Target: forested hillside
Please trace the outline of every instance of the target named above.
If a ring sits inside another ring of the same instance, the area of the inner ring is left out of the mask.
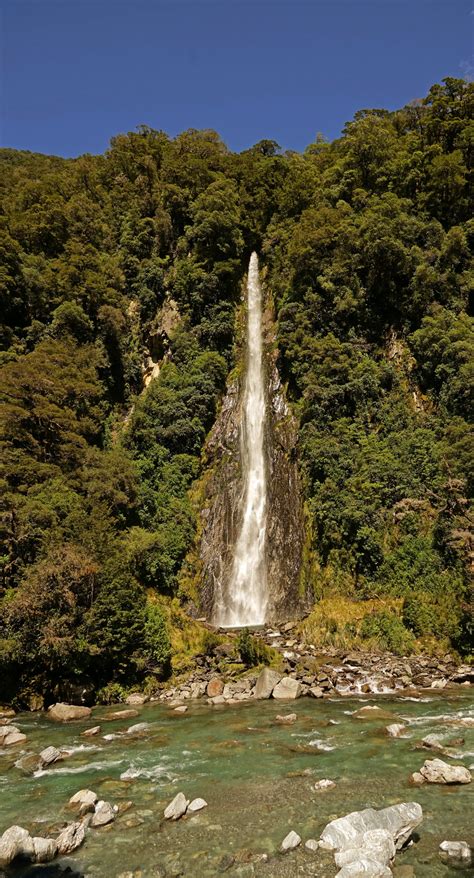
[[[180,573],[197,527],[192,485],[203,473],[202,451],[235,359],[234,334],[242,280],[252,248],[258,250],[276,310],[281,374],[300,424],[299,462],[304,484],[310,569],[315,600],[387,598],[387,609],[364,617],[361,630],[345,632],[397,651],[437,645],[467,652],[473,630],[468,561],[472,560],[468,499],[472,490],[472,434],[469,419],[472,388],[473,330],[468,311],[472,284],[472,186],[474,85],[453,78],[433,87],[427,98],[396,112],[361,110],[333,144],[320,137],[302,154],[284,153],[269,139],[238,155],[229,151],[215,132],[188,130],[174,139],[147,127],[113,138],[106,155],[67,159],[1,149],[0,284],[2,355],[2,564],[0,636],[0,699],[67,696],[67,684],[97,691],[162,678],[188,635]],[[338,618],[330,618],[318,628],[322,641],[338,628]]]

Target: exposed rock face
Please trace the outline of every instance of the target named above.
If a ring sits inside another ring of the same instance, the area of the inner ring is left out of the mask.
[[[75,720],[86,719],[90,717],[91,713],[91,709],[85,706],[71,705],[63,703],[57,703],[48,708],[48,713],[51,719],[61,722],[67,722]]]
[[[267,417],[266,429],[267,499],[268,514],[266,547],[267,555],[267,578],[269,591],[268,618],[297,617],[310,602],[299,592],[305,536],[302,500],[296,457],[297,425],[287,406],[276,366],[274,338],[274,324],[268,307],[263,314],[264,364],[266,375]],[[214,609],[222,596],[231,574],[235,546],[240,527],[240,500],[242,489],[242,477],[240,459],[240,425],[244,374],[230,382],[219,414],[208,441],[205,452],[209,471],[201,513],[201,535],[199,549],[199,572],[202,585],[200,600],[202,612],[212,621]],[[244,349],[240,358],[241,363],[246,358]]]

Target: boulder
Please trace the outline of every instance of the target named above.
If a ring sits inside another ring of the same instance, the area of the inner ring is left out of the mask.
[[[187,812],[196,812],[201,810],[206,807],[208,803],[202,798],[196,798],[190,802],[187,808]]]
[[[69,799],[68,805],[74,807],[78,807],[82,808],[86,806],[90,806],[94,807],[98,800],[98,797],[96,793],[88,789],[81,789]]]
[[[395,738],[401,737],[406,729],[405,725],[401,723],[394,723],[386,726],[386,731],[389,737],[397,737]]]
[[[142,693],[132,693],[125,699],[126,703],[130,705],[141,705],[145,704],[148,700],[148,696]]]
[[[297,715],[294,713],[284,715],[277,715],[274,720],[280,724],[288,724],[286,725],[293,724],[297,719]]]
[[[99,735],[101,731],[101,727],[102,726],[99,725],[92,727],[81,732],[81,736],[91,737]]]
[[[257,699],[269,699],[274,688],[280,682],[282,675],[276,671],[268,667],[265,667],[258,676],[255,687],[254,697]]]
[[[60,722],[67,722],[77,720],[81,720],[89,718],[91,714],[91,710],[89,707],[77,705],[71,705],[63,703],[56,703],[48,708],[48,713],[51,719]]]
[[[189,803],[184,794],[180,791],[174,798],[164,811],[164,815],[165,819],[177,820],[185,814]]]
[[[38,863],[45,863],[51,861],[56,857],[58,849],[57,841],[51,838],[33,837],[32,839],[34,851],[34,860]]]
[[[104,718],[109,721],[122,720],[127,720],[139,716],[139,711],[132,708],[126,708],[107,714]]]
[[[390,833],[396,849],[400,850],[410,837],[414,829],[421,823],[423,818],[421,806],[415,802],[409,802],[391,806],[378,811],[371,808],[351,813],[344,817],[331,821],[322,832],[320,846],[326,850],[342,851],[346,848],[353,848],[361,845],[365,833],[374,830],[383,829]]]
[[[293,700],[299,697],[301,693],[301,684],[296,679],[289,677],[282,677],[278,684],[274,688],[272,694],[273,698],[279,700]]]
[[[15,825],[5,831],[0,838],[0,869],[9,866],[19,855],[31,859],[34,857],[34,847],[32,839],[28,831],[19,826]]]
[[[447,864],[453,868],[470,868],[474,863],[474,853],[472,848],[464,841],[443,841],[439,847],[439,855],[443,863]]]
[[[323,689],[319,686],[314,686],[309,689],[309,695],[314,698],[318,699],[323,697],[324,693]]]
[[[207,694],[209,698],[214,698],[223,694],[224,686],[222,679],[218,677],[215,677],[211,679],[207,685]]]
[[[314,852],[318,850],[319,846],[319,842],[315,839],[308,839],[305,843],[305,848],[309,850]]]
[[[281,852],[285,852],[291,850],[299,846],[301,842],[301,838],[296,832],[292,830],[287,835],[283,840],[280,847]]]
[[[42,751],[39,755],[39,763],[41,768],[45,767],[63,759],[63,756],[60,750],[53,746],[49,746]]]
[[[111,804],[103,800],[99,800],[95,805],[95,809],[90,822],[90,827],[97,828],[107,825],[115,820],[116,814]]]
[[[388,866],[395,856],[395,847],[392,835],[388,830],[380,829],[365,832],[357,846],[345,848],[335,854],[335,859],[336,865],[340,867],[354,863],[361,859],[366,859],[380,865]]]
[[[471,772],[464,766],[460,765],[449,765],[442,760],[437,758],[430,760],[426,760],[420,771],[420,773],[426,782],[437,784],[466,784],[471,782],[472,778]]]
[[[203,680],[202,682],[196,681],[191,685],[189,698],[194,699],[201,697],[205,694],[206,690],[206,684]]]
[[[129,735],[141,734],[149,729],[149,725],[146,721],[141,723],[138,723],[131,726],[126,730],[126,734]]]
[[[334,788],[336,785],[334,781],[330,779],[322,779],[315,783],[313,787],[313,791],[319,791],[327,789]]]
[[[0,726],[0,746],[6,747],[25,742],[27,739],[25,734],[21,733],[17,727],[12,725],[7,725],[3,726]]]
[[[84,823],[80,821],[76,821],[65,827],[60,833],[56,839],[58,855],[68,855],[78,848],[83,842],[85,837],[86,827]]]

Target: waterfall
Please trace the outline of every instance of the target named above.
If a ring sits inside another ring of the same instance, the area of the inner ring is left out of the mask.
[[[238,627],[264,623],[268,597],[266,571],[266,537],[267,491],[264,441],[266,410],[262,344],[262,297],[259,275],[257,253],[252,253],[249,265],[247,288],[247,357],[240,429],[240,447],[242,467],[243,489],[240,502],[241,524],[235,548],[234,558],[230,578],[226,588],[221,590],[221,598],[216,609],[216,621],[219,626]]]

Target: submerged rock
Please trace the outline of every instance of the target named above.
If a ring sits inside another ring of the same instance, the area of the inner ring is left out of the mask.
[[[164,815],[165,819],[177,820],[185,814],[189,803],[184,794],[185,793],[179,792],[174,798],[164,811]]]
[[[313,791],[319,791],[327,789],[334,788],[336,785],[334,781],[330,779],[322,779],[315,783],[313,787]]]
[[[48,713],[51,719],[61,722],[66,722],[89,718],[91,714],[91,710],[89,707],[77,705],[71,705],[64,703],[56,703],[48,708]]]
[[[441,759],[436,758],[431,760],[426,760],[419,773],[427,783],[442,784],[466,784],[471,782],[472,778],[471,772],[464,766],[460,765],[449,765]]]
[[[139,712],[133,708],[126,708],[111,713],[106,715],[104,719],[112,721],[130,719],[139,716]]]
[[[275,717],[275,721],[280,724],[287,724],[285,725],[293,724],[297,719],[297,715],[294,713],[284,715],[278,715]]]
[[[308,839],[305,843],[305,848],[309,850],[314,852],[318,850],[319,848],[319,843],[320,842],[315,839]]]
[[[278,684],[274,688],[272,694],[273,698],[279,700],[293,700],[299,697],[301,693],[301,685],[298,680],[291,677],[282,677]]]
[[[280,847],[281,852],[285,852],[291,850],[299,846],[301,842],[301,838],[296,832],[292,830],[287,835],[283,840]]]
[[[444,841],[440,844],[439,851],[439,855],[443,863],[447,864],[453,868],[469,868],[474,862],[474,856],[473,849],[464,841]]]
[[[269,699],[273,690],[281,680],[282,675],[276,671],[266,666],[259,675],[255,687],[254,697],[257,699]]]

